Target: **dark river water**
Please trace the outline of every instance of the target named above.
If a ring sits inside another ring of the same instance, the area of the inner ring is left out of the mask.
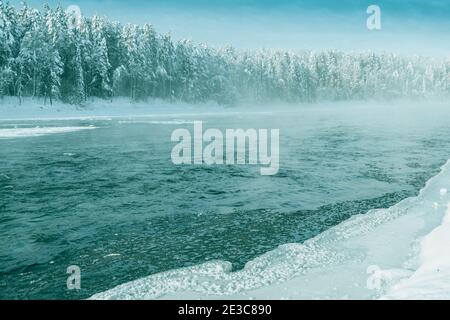
[[[232,262],[235,270],[241,269],[246,262],[282,244],[306,240],[356,214],[364,213],[371,209],[388,207],[407,197],[415,195],[450,157],[450,110],[426,105],[421,108],[395,108],[391,105],[376,109],[365,106],[300,108],[295,111],[252,113],[235,113],[79,120],[0,120],[0,299],[82,299],[120,284],[155,273],[218,259]],[[204,129],[251,128],[280,128],[280,168],[278,174],[271,176],[260,176],[259,165],[174,165],[171,161],[171,150],[175,144],[170,139],[173,129],[186,128],[193,132],[193,120],[202,120]],[[81,271],[81,290],[68,290],[66,269],[71,265],[78,265]]]

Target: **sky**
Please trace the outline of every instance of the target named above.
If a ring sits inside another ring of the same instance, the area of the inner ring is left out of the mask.
[[[203,43],[216,47],[222,47],[228,45],[244,49],[264,48],[290,50],[318,50],[333,49],[356,52],[367,51],[384,51],[411,55],[450,56],[450,0],[277,0],[117,0],[50,0],[46,2],[53,6],[60,4],[64,7],[71,5],[79,6],[84,16],[101,15],[125,24],[130,23],[136,24],[151,23],[157,31],[163,33],[170,32],[175,39],[188,38],[197,43]],[[381,30],[368,30],[366,24],[368,16],[366,12],[368,5],[377,4],[381,10]],[[28,4],[37,8],[42,8],[44,1],[28,0]],[[20,4],[19,0],[12,0],[12,4]]]

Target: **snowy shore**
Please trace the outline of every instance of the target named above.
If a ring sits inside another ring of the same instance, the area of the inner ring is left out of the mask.
[[[154,99],[146,101],[132,102],[127,98],[115,98],[111,101],[97,98],[90,99],[82,106],[67,104],[57,101],[52,104],[46,103],[41,99],[23,98],[21,104],[17,97],[2,97],[0,101],[0,121],[15,120],[48,120],[97,119],[151,117],[178,116],[213,115],[227,114],[226,115],[249,113],[254,114],[268,114],[298,111],[302,109],[310,109],[321,110],[341,108],[346,109],[359,109],[373,110],[383,108],[391,112],[397,110],[401,112],[407,111],[411,112],[423,110],[423,100],[417,99],[404,99],[385,101],[372,100],[368,101],[326,101],[314,103],[295,104],[276,101],[268,103],[243,103],[232,106],[219,105],[213,102],[207,102],[200,104],[193,104],[182,102],[172,102],[164,100]],[[448,100],[436,99],[427,101],[427,105],[437,111],[448,110],[450,106]]]
[[[120,285],[110,290],[94,295],[90,299],[278,299],[450,299],[450,252],[448,248],[450,241],[450,188],[450,160],[438,175],[429,180],[418,196],[406,199],[387,209],[371,210],[367,214],[355,216],[302,244],[286,244],[251,261],[240,271],[231,273],[231,264],[223,261],[211,262],[198,266],[160,273]]]
[[[233,109],[222,107],[216,104],[200,104],[194,105],[180,102],[174,103],[161,100],[151,100],[147,102],[131,102],[126,98],[115,98],[113,101],[101,99],[90,99],[82,106],[71,105],[59,102],[55,102],[51,105],[45,102],[41,99],[23,98],[21,104],[16,97],[5,97],[0,99],[0,120],[54,120],[77,119],[98,119],[122,117],[139,117],[154,116],[175,115],[197,113],[224,112],[229,112]]]
[[[450,299],[450,206],[450,202],[447,207],[447,211],[441,225],[436,228],[430,233],[422,239],[419,257],[419,267],[411,276],[391,287],[387,294],[382,298],[389,299]]]

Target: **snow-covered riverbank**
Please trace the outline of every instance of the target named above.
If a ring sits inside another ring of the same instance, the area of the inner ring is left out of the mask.
[[[419,262],[419,266],[415,272],[409,277],[392,286],[383,298],[388,299],[450,299],[450,206],[450,202],[447,208],[447,212],[440,226],[439,226],[422,239],[420,247]],[[443,193],[448,191],[444,188]]]
[[[394,299],[425,298],[450,299],[450,251],[448,247],[450,231],[449,213],[450,193],[450,160],[438,175],[429,180],[418,196],[406,199],[388,209],[373,210],[363,215],[354,216],[350,219],[301,244],[286,244],[251,261],[239,272],[230,272],[232,266],[226,262],[210,262],[198,266],[160,273],[121,285],[105,292],[94,295],[92,299],[153,299],[157,298],[170,299],[198,298],[203,299],[269,299]]]
[[[16,97],[4,97],[0,102],[0,120],[25,120],[30,119],[37,120],[85,119],[98,119],[116,117],[162,116],[169,114],[174,115],[198,113],[221,112],[229,112],[233,109],[222,107],[216,104],[200,104],[194,105],[180,102],[174,103],[161,100],[153,100],[146,102],[131,102],[126,98],[115,98],[113,101],[100,99],[91,99],[83,106],[72,105],[59,102],[55,102],[51,105],[40,100],[29,98],[24,98],[20,104]]]
[[[440,99],[426,101],[427,110],[432,108],[434,113],[424,113],[424,101],[420,100],[403,99],[387,101],[341,101],[337,102],[327,101],[314,103],[294,104],[274,101],[270,103],[245,103],[231,106],[221,105],[211,102],[207,102],[200,104],[192,104],[181,102],[173,102],[156,99],[138,102],[132,102],[127,98],[115,98],[111,101],[97,98],[90,99],[82,106],[67,104],[60,102],[54,102],[52,106],[41,99],[23,98],[21,104],[16,97],[2,97],[0,101],[0,121],[7,120],[47,120],[96,119],[150,117],[181,116],[210,115],[228,115],[248,113],[255,114],[268,114],[288,112],[297,112],[301,110],[312,110],[325,111],[330,108],[334,110],[338,108],[349,111],[353,110],[357,111],[366,110],[370,113],[376,110],[385,109],[391,112],[404,113],[402,112],[418,113],[422,116],[434,117],[450,108],[448,101]]]

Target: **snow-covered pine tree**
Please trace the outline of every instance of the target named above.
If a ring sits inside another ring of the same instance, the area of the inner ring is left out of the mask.
[[[347,54],[336,51],[310,52],[291,52],[264,50],[239,51],[230,47],[216,49],[184,40],[174,42],[169,35],[158,35],[151,25],[122,25],[97,16],[80,19],[77,24],[70,23],[72,17],[59,6],[52,10],[47,4],[41,12],[24,5],[19,10],[0,0],[0,95],[43,97],[47,100],[61,99],[72,103],[81,104],[89,97],[109,98],[113,96],[126,96],[133,100],[152,98],[176,99],[192,102],[202,102],[210,100],[226,104],[242,101],[259,102],[275,100],[294,102],[310,102],[321,100],[379,99],[383,98],[448,96],[450,92],[450,64],[448,60],[419,57],[405,57],[392,54],[357,53]]]

